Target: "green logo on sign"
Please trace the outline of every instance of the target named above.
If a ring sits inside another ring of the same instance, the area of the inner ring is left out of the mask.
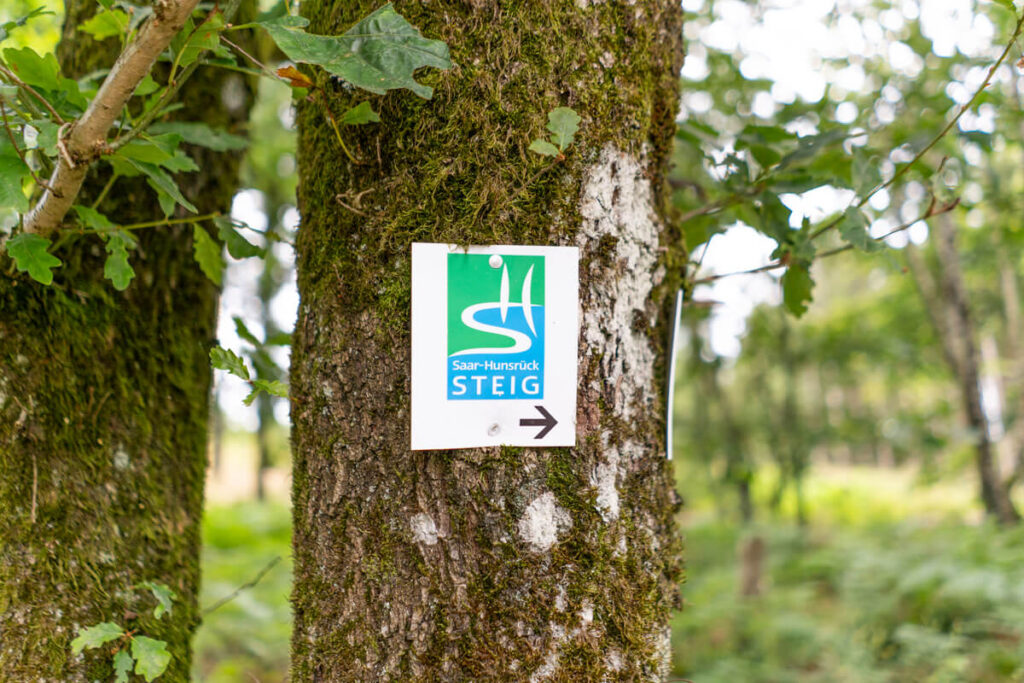
[[[447,317],[448,345],[448,399],[501,399],[542,398],[543,392],[545,271],[543,256],[454,253],[448,255]]]

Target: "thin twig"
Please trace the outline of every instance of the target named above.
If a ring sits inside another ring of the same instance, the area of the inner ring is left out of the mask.
[[[253,579],[235,589],[232,593],[217,601],[209,607],[205,608],[201,611],[201,615],[205,617],[233,600],[244,591],[253,587],[282,559],[281,556],[275,556]]]
[[[261,62],[240,46],[235,43],[222,34],[220,40],[236,50],[243,56],[248,59],[256,65],[267,75],[273,79],[288,83],[287,80],[279,76],[267,66]]]
[[[21,80],[11,71],[0,63],[0,74],[2,74],[9,80],[20,88],[23,89],[41,102],[57,123],[64,125],[65,121],[47,100],[33,88]]]
[[[949,212],[959,204],[959,198],[936,209],[931,205],[925,213],[914,219],[900,225],[877,238],[873,238],[873,241],[880,243],[892,236],[908,229],[919,222],[938,215]],[[707,276],[693,281],[693,285],[706,284],[723,278],[767,272],[789,266],[789,261],[777,260],[767,264],[751,269]],[[825,251],[817,255],[817,259],[825,258],[854,249],[853,244],[847,244],[840,247]]]
[[[199,0],[163,0],[155,4],[153,16],[140,29],[135,39],[122,52],[83,115],[72,125],[68,135],[68,158],[61,157],[49,181],[54,191],[46,190],[39,201],[24,218],[24,228],[27,233],[35,233],[46,236],[58,228],[82,186],[90,163],[104,151],[107,143],[107,134],[140,83],[197,6]]]

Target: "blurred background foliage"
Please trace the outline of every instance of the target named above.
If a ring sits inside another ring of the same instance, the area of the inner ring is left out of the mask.
[[[673,619],[673,675],[702,683],[746,681],[1024,681],[1024,529],[1011,521],[997,524],[979,496],[979,452],[988,447],[999,489],[1019,508],[1024,474],[1024,345],[1020,303],[1024,248],[1024,127],[1020,43],[950,133],[896,186],[878,193],[863,206],[866,228],[874,239],[908,223],[878,251],[858,249],[813,262],[813,290],[795,306],[777,270],[723,277],[785,259],[806,260],[810,232],[909,161],[974,93],[1013,31],[1014,17],[1003,0],[684,0],[688,51],[671,185],[672,212],[685,229],[690,283],[680,333],[673,450],[686,544],[685,609]],[[207,615],[196,639],[196,681],[285,681],[288,665],[290,561],[287,401],[265,396],[248,409],[240,402],[248,388],[218,376],[204,536],[203,604],[236,596]],[[233,215],[267,234],[268,260],[229,261],[219,332],[221,344],[247,354],[262,377],[282,379],[296,307],[291,239],[299,222],[289,88],[264,80],[250,127],[243,189],[234,201]],[[55,14],[13,31],[6,44],[51,48],[60,37],[58,0],[46,0]],[[818,254],[858,241],[831,229],[809,248]],[[39,0],[7,0],[0,9],[0,22],[26,14]],[[959,201],[949,212],[916,222],[929,205],[946,205]],[[265,45],[258,56],[273,68],[281,58]],[[270,566],[258,583],[238,590]]]

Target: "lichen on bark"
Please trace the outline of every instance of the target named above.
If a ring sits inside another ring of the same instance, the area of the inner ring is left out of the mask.
[[[425,680],[660,680],[667,670],[667,618],[678,597],[680,543],[672,522],[677,505],[663,442],[663,378],[668,293],[677,287],[678,238],[661,221],[664,163],[674,129],[681,51],[681,9],[674,2],[508,3],[470,2],[397,3],[397,9],[428,36],[448,42],[455,67],[447,73],[423,72],[419,78],[436,89],[430,102],[399,92],[373,100],[382,123],[342,132],[358,163],[347,160],[317,103],[302,104],[298,113],[301,226],[297,242],[301,302],[292,363],[296,582],[293,681]],[[415,241],[479,244],[575,245],[580,248],[581,317],[576,449],[509,448],[409,452],[410,244]],[[584,118],[565,160],[553,164],[526,149],[543,131],[549,109],[569,105]],[[319,0],[304,5],[315,33],[339,33],[372,9],[372,3]],[[363,97],[336,87],[328,102],[337,115]]]
[[[0,681],[76,682],[112,679],[111,657],[104,649],[73,657],[69,645],[80,627],[111,620],[167,642],[174,659],[160,681],[189,681],[191,635],[198,623],[199,523],[202,509],[210,367],[207,354],[215,335],[217,291],[193,262],[190,225],[137,232],[140,248],[131,254],[136,277],[127,290],[119,294],[103,276],[103,244],[91,236],[74,239],[57,252],[64,263],[49,288],[13,272],[6,257],[0,258],[0,487]],[[189,148],[202,171],[179,178],[183,191],[204,212],[228,209],[237,180],[238,157]],[[75,28],[98,8],[96,2],[69,1],[60,55],[64,72],[75,77],[109,64],[117,54],[116,39],[98,45]],[[176,116],[236,130],[247,118],[248,102],[229,108],[219,98],[227,73],[200,71],[183,96],[184,108]],[[143,182],[122,178],[99,209],[119,224],[153,219],[162,215],[154,194]],[[138,586],[146,579],[165,583],[179,595],[172,612],[160,620],[152,618],[153,598]],[[106,178],[93,170],[78,201],[88,204]]]

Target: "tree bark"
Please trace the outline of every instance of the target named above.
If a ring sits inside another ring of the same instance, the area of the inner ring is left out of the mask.
[[[349,162],[316,103],[300,107],[298,276],[301,304],[293,345],[294,541],[295,575],[292,681],[535,681],[662,680],[668,671],[668,613],[678,602],[680,542],[672,522],[677,506],[663,435],[665,348],[673,294],[682,273],[679,237],[661,221],[663,175],[674,128],[681,60],[681,8],[671,0],[627,4],[580,1],[515,5],[480,1],[395,4],[426,36],[447,41],[456,67],[447,73],[423,72],[421,79],[436,88],[434,100],[424,102],[403,91],[374,101],[383,123],[342,132],[359,163]],[[580,247],[580,319],[577,447],[541,450],[511,447],[427,452],[409,452],[410,246],[413,241],[477,244],[574,245]],[[526,150],[532,140],[543,136],[549,109],[571,105],[584,119],[564,161],[551,162]],[[322,0],[305,3],[314,33],[337,33],[371,10],[375,3]],[[329,101],[337,115],[356,100],[341,87]]]
[[[191,635],[198,622],[199,525],[202,507],[210,378],[208,351],[214,340],[218,292],[193,262],[190,225],[138,231],[139,249],[131,254],[137,278],[120,294],[103,277],[103,247],[95,237],[77,237],[57,253],[64,262],[50,287],[10,273],[0,276],[0,681],[80,681],[112,680],[111,655],[104,648],[73,657],[69,645],[79,628],[110,620],[166,642],[173,658],[161,681],[189,680]],[[187,91],[179,118],[233,129],[248,116],[249,86],[232,72],[200,73]],[[203,171],[178,177],[183,191],[203,212],[228,209],[235,188],[238,159],[200,149],[189,150]],[[70,1],[60,54],[65,74],[77,76],[110,63],[118,52],[115,39],[98,44],[74,29],[99,6],[84,0]],[[138,179],[120,179],[99,209],[119,224],[152,219],[162,215],[154,193]],[[137,587],[146,580],[165,583],[180,596],[163,620],[152,619],[153,598]],[[110,170],[91,171],[78,203],[90,204]],[[222,91],[242,95],[229,102],[221,99]]]
[[[912,245],[907,246],[907,261],[933,326],[942,345],[946,359],[958,382],[966,420],[974,433],[975,443],[975,462],[979,478],[981,499],[988,514],[1003,523],[1016,523],[1019,516],[1001,479],[989,434],[988,422],[982,406],[978,353],[969,302],[963,280],[956,240],[955,227],[948,215],[938,217],[933,225],[936,254],[939,266],[937,286],[920,255]]]

